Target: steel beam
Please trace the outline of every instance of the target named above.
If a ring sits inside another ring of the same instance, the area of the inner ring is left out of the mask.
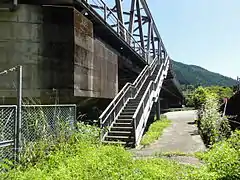
[[[158,48],[157,46],[158,50],[157,52],[158,56],[158,60],[161,62],[159,63],[162,63],[161,54],[161,41],[162,40],[158,39]]]
[[[132,36],[133,30],[133,22],[135,22],[134,19],[134,11],[136,3],[136,0],[132,0],[131,3],[131,7],[130,11],[129,20],[130,24],[129,22],[129,26],[128,30],[131,36]],[[128,41],[130,42],[128,43],[131,43],[131,39],[130,36]]]
[[[120,34],[125,40],[125,31],[124,24],[123,15],[122,4],[121,0],[115,0],[116,6],[117,11],[118,21],[120,21],[120,23],[118,23],[118,28],[120,28]]]
[[[143,20],[142,25],[146,24],[146,23],[150,21],[148,19],[144,19],[144,22]],[[139,26],[137,27],[132,31],[135,32],[139,29]]]
[[[164,44],[162,42],[161,37],[159,33],[156,25],[154,21],[149,8],[146,2],[146,0],[138,0],[141,1],[142,6],[145,11],[146,15],[150,18],[153,24],[153,28],[156,35],[161,41],[161,45],[162,45],[164,50],[166,51]]]
[[[148,24],[148,30],[147,45],[147,51],[146,49],[147,53],[147,61],[149,64],[150,50],[151,39],[152,29],[152,23],[151,20]]]
[[[153,58],[157,57],[156,56],[155,47],[154,35],[152,27],[151,30],[151,39],[153,52]]]
[[[104,7],[103,6],[99,6],[92,4],[90,4],[91,7],[95,9],[100,9],[104,10]],[[123,11],[123,15],[131,15],[131,12]],[[141,15],[142,17],[142,19],[148,19],[148,17],[143,15]],[[110,9],[111,11],[116,13],[118,11],[115,9]],[[137,17],[137,13],[136,15],[133,10],[134,15],[133,13],[133,16]],[[108,15],[109,17],[109,14]]]
[[[124,22],[124,25],[126,25],[130,24],[130,22]],[[111,25],[111,27],[116,27],[117,25],[118,24],[115,24]],[[138,20],[134,20],[134,23],[138,22]]]
[[[142,25],[142,21],[140,9],[140,5],[139,0],[137,0],[136,3],[136,7],[138,19],[139,34],[140,36],[141,46],[144,50],[145,49],[144,46],[143,30]],[[142,55],[145,56],[145,54]]]

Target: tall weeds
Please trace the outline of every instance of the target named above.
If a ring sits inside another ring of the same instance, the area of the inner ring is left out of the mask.
[[[198,118],[199,116],[198,123],[199,127],[201,135],[202,135],[203,139],[207,145],[211,145],[215,143],[223,140],[231,135],[231,131],[227,118],[222,116],[219,111],[219,106],[218,101],[215,95],[213,94],[208,94],[205,101],[202,106],[198,111]]]

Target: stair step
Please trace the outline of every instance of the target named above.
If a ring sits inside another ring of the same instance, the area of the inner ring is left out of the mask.
[[[106,140],[102,141],[103,143],[108,144],[117,144],[126,145],[127,143],[128,142],[118,141],[107,141]]]
[[[137,105],[133,105],[127,104],[125,108],[124,109],[126,108],[135,109],[139,106]]]
[[[133,108],[134,109],[127,108],[125,107],[122,112],[135,112],[137,110]]]
[[[128,102],[127,105],[138,105],[140,101],[138,102]]]
[[[132,117],[132,115],[121,115],[117,118],[120,119],[131,119]]]
[[[133,115],[135,111],[132,111],[128,112],[121,112],[120,116],[121,115]]]
[[[132,119],[118,119],[117,118],[116,123],[131,123],[132,121]]]
[[[136,108],[127,108],[125,107],[122,112],[135,112],[136,110]]]
[[[126,104],[139,104],[140,103],[140,99],[139,101],[130,101]]]
[[[121,136],[118,135],[114,136],[107,136],[106,135],[105,140],[110,141],[121,141],[128,142],[133,140],[133,136]]]
[[[101,141],[105,144],[110,144],[114,145],[114,144],[118,145],[118,144],[131,147],[134,147],[134,142],[130,142],[116,141],[109,141],[103,140],[105,141]]]
[[[117,136],[115,135],[124,136],[129,136],[133,133],[130,131],[111,131],[107,134],[110,136]]]
[[[131,127],[132,125],[132,123],[114,123],[113,126],[116,127]]]
[[[132,131],[133,127],[132,126],[126,127],[122,126],[124,127],[119,126],[121,127],[118,126],[114,126],[116,127],[111,127],[110,131]]]

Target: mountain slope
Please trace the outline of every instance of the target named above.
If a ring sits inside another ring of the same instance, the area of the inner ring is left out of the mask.
[[[222,75],[217,73],[211,72],[201,67],[193,65],[189,65],[174,61],[173,62],[173,69],[176,75],[178,80],[179,80],[180,84],[192,85],[211,86],[217,85],[220,86],[231,86],[236,85],[237,81],[233,79]]]

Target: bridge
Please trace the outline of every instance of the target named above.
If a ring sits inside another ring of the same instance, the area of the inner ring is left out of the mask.
[[[33,97],[41,100],[41,103],[54,103],[57,97],[59,103],[76,103],[81,107],[96,104],[103,108],[103,112],[100,117],[101,137],[103,142],[110,143],[119,143],[128,146],[135,146],[139,144],[151,113],[156,114],[159,119],[161,108],[180,107],[184,98],[174,74],[170,56],[167,51],[147,4],[145,0],[133,0],[129,1],[119,0],[28,0],[5,0],[0,2],[0,56],[1,70],[19,64],[23,65],[23,93],[24,97]],[[15,101],[9,85],[3,84],[0,88],[0,97],[4,97],[6,102]],[[11,81],[11,79],[4,79],[4,81]]]

